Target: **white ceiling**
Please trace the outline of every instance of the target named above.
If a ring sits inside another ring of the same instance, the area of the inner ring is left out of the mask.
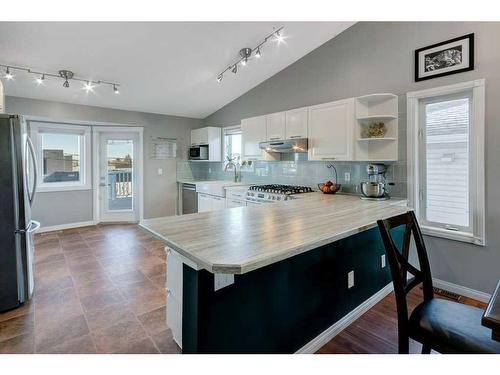
[[[64,23],[22,23],[0,22],[0,64],[25,66],[39,71],[56,72],[60,69],[72,70],[76,76],[95,80],[114,81],[121,83],[120,95],[114,95],[110,86],[96,87],[93,93],[85,93],[80,82],[72,82],[69,89],[63,88],[61,79],[49,78],[38,88],[32,75],[17,72],[13,82],[2,79],[7,95],[130,110],[200,118],[204,118],[278,72],[338,34],[354,23],[350,22],[192,22],[129,23],[123,22],[86,23],[82,22]],[[216,81],[217,74],[237,58],[239,49],[246,47],[253,47],[276,27],[285,25],[283,32],[285,43],[269,42],[262,48],[262,59],[251,61],[235,75],[229,72],[221,84]]]

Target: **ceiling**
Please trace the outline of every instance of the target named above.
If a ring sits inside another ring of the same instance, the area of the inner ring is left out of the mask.
[[[352,22],[132,22],[107,22],[97,23],[75,22],[50,22],[42,23],[0,22],[0,64],[24,66],[40,71],[55,72],[61,69],[71,70],[79,77],[120,83],[120,94],[115,95],[109,86],[97,86],[93,92],[87,93],[80,82],[71,82],[70,88],[62,88],[62,80],[48,77],[40,87],[34,81],[35,77],[26,73],[15,72],[14,80],[8,81],[2,78],[7,95],[105,107],[199,118],[204,118],[272,76],[352,25]],[[262,59],[250,61],[246,67],[240,67],[238,74],[227,73],[222,83],[217,83],[217,74],[237,59],[239,50],[244,47],[253,47],[277,27],[284,25],[283,35],[286,40],[280,44],[273,40],[262,47]]]

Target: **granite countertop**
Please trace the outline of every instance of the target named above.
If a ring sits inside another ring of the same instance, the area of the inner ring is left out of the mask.
[[[235,208],[178,216],[166,217],[144,220],[142,226],[164,241],[166,245],[191,260],[200,267],[214,273],[242,274],[274,263],[369,229],[377,225],[375,221],[407,212],[406,200],[394,199],[383,201],[365,201],[356,196],[342,195],[327,195],[315,192],[295,200],[287,202]]]

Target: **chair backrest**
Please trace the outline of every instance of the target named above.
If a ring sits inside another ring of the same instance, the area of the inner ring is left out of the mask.
[[[414,212],[411,211],[406,213],[383,220],[377,222],[384,244],[392,276],[397,306],[398,323],[400,334],[407,331],[408,319],[408,310],[406,297],[410,290],[422,283],[424,300],[428,300],[433,298],[433,288],[430,268],[426,250],[422,234],[415,216]],[[398,249],[390,232],[390,230],[401,226],[405,226],[402,248]],[[412,233],[415,243],[420,270],[410,264],[408,259]],[[409,272],[413,277],[409,279],[406,277]]]

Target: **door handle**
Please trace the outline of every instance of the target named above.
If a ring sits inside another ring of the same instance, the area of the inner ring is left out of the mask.
[[[36,193],[36,188],[38,181],[38,171],[36,159],[36,153],[35,155],[34,147],[30,138],[27,134],[26,137],[26,142],[27,148],[25,148],[29,151],[33,164],[33,186],[31,191],[28,190],[28,198],[30,205],[31,207]],[[27,166],[26,164],[25,169],[26,177],[28,177],[27,174]],[[25,155],[25,162],[27,165],[27,155]]]
[[[112,185],[110,184],[100,183],[99,186],[103,187]]]

